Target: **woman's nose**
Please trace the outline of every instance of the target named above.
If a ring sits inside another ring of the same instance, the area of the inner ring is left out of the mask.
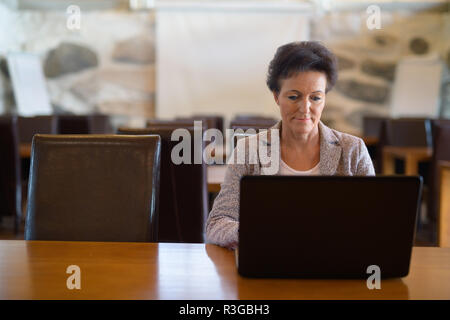
[[[304,114],[308,114],[310,109],[311,103],[308,99],[303,99],[299,104],[299,111],[303,113]]]

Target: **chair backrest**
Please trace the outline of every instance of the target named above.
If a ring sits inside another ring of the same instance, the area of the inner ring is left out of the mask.
[[[190,126],[193,126],[195,121],[202,121],[203,135],[206,140],[206,130],[211,129],[215,129],[219,130],[222,135],[222,138],[226,138],[223,131],[223,117],[219,116],[201,115],[196,115],[189,117],[177,117],[174,123],[180,123],[184,125],[190,124]],[[215,149],[213,154],[215,155],[216,150],[220,150],[219,153],[224,154],[226,149],[223,149],[223,139],[221,142],[220,140],[216,142]],[[211,142],[209,137],[205,142],[204,147],[208,146]],[[153,126],[148,126],[151,127]]]
[[[182,120],[201,121],[205,123],[206,125],[206,129],[218,129],[223,135],[224,124],[223,126],[224,120],[223,116],[216,115],[198,114],[197,114],[190,117],[177,117],[176,120]]]
[[[434,150],[433,154],[437,161],[443,160],[448,161],[450,160],[450,122],[446,123],[439,124],[439,123],[435,124],[434,129],[436,133],[435,138],[433,142],[433,150]]]
[[[364,117],[363,118],[363,135],[366,137],[371,137],[380,138],[382,128],[382,124],[388,119],[384,117],[366,116]]]
[[[385,122],[385,145],[408,147],[432,147],[431,121],[428,119],[390,119]]]
[[[209,128],[213,128],[217,129],[223,133],[224,133],[224,117],[219,115],[205,115],[200,114],[196,115],[193,115],[193,118],[196,119],[206,119],[210,124]]]
[[[386,124],[385,123],[389,119],[385,117],[373,116],[364,116],[363,119],[363,134],[364,138],[370,138],[375,139],[373,143],[367,144],[368,151],[372,159],[375,170],[377,173],[381,173],[382,161],[382,147],[385,143],[386,138],[384,133]]]
[[[147,120],[146,126],[147,128],[156,127],[164,127],[173,128],[177,126],[181,128],[194,126],[194,120],[189,118],[190,119],[177,119],[171,120],[153,119]],[[205,127],[205,125],[202,126]]]
[[[439,172],[439,161],[450,161],[450,123],[446,124],[444,123],[440,124],[435,122],[434,127],[433,154],[431,164],[430,191],[430,198],[428,202],[428,215],[432,223],[435,223],[437,221],[438,211],[438,206],[440,189]]]
[[[245,138],[250,137],[258,133],[256,130],[248,130],[245,132],[240,132],[240,130],[239,130],[233,134],[233,144],[231,147],[232,149],[236,148],[238,141]],[[249,128],[252,129],[254,128]]]
[[[166,128],[171,132],[177,129],[181,128],[190,129],[194,128],[195,120],[190,118],[185,118],[183,119],[166,120],[156,119],[152,119],[147,121],[145,129],[157,130]],[[207,124],[208,123],[202,122],[202,131],[197,133],[201,135],[202,140],[205,133],[205,130],[208,129]],[[122,129],[128,129],[124,127],[117,130],[119,131]],[[204,149],[205,144],[201,145]]]
[[[110,117],[108,115],[102,114],[93,114],[89,116],[90,126],[90,128],[89,133],[94,134],[110,134],[114,133],[114,130],[110,121]]]
[[[86,115],[56,115],[57,121],[57,130],[56,130],[58,134],[87,134],[91,133],[90,116]]]
[[[21,143],[31,143],[33,138],[34,134],[56,134],[56,118],[53,116],[35,116],[33,117],[18,117],[18,123],[19,139]]]
[[[161,136],[161,164],[159,201],[158,230],[158,242],[186,242],[201,243],[205,241],[205,229],[208,210],[206,169],[205,162],[198,163],[194,163],[195,157],[193,152],[198,151],[197,156],[201,156],[202,146],[194,147],[194,127],[185,127],[186,133],[190,135],[191,141],[186,143],[186,147],[191,147],[191,155],[187,158],[192,164],[183,163],[175,164],[172,158],[172,152],[175,146],[180,145],[181,141],[171,141],[172,132],[176,129],[180,129],[180,126],[166,127],[155,127],[142,129],[120,128],[118,133],[123,134],[145,135],[150,134],[157,134]],[[180,154],[180,150],[175,149],[176,156]]]
[[[32,148],[27,217],[25,232],[25,240],[96,241],[136,242],[155,241],[155,228],[153,224],[157,210],[157,193],[159,182],[160,148],[160,138],[156,136],[83,135],[34,135]]]
[[[230,123],[230,128],[234,130],[238,129],[242,129],[245,131],[249,129],[267,129],[275,125],[278,121],[275,119],[246,119],[244,120],[232,120]]]
[[[17,116],[0,116],[0,215],[5,216],[15,216],[15,232],[17,230],[21,215],[21,180],[20,161],[18,147],[18,141]]]
[[[431,123],[432,139],[434,143],[435,136],[436,134],[436,130],[437,126],[450,126],[450,119],[449,119],[437,118],[439,119],[435,119],[431,120]]]

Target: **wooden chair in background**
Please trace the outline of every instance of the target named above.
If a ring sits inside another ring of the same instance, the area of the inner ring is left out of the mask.
[[[14,231],[16,235],[18,234],[22,215],[22,204],[21,197],[22,193],[21,188],[21,170],[19,152],[19,142],[17,122],[17,116],[0,116],[0,221],[3,216],[14,216]]]
[[[197,150],[194,146],[194,127],[182,126],[179,121],[174,121],[171,127],[168,122],[161,126],[154,124],[145,129],[119,128],[118,134],[143,135],[153,134],[161,136],[161,165],[159,199],[158,232],[158,242],[180,242],[201,243],[205,242],[205,233],[206,221],[208,214],[208,197],[206,164],[202,159],[202,153],[203,145]],[[192,138],[190,144],[191,150],[191,154],[188,158],[192,164],[179,163],[181,164],[175,164],[171,156],[173,147],[181,142],[171,140],[171,135],[173,131],[180,128],[188,130]],[[196,156],[200,158],[201,163],[194,163],[195,158],[194,151],[200,152]],[[188,124],[194,124],[190,121]]]
[[[380,147],[380,140],[383,128],[385,122],[388,118],[384,117],[368,116],[364,116],[363,119],[363,139],[366,144],[370,156],[373,162],[376,173],[381,173],[382,151]]]

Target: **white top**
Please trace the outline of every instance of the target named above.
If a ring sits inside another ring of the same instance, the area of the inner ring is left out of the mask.
[[[320,175],[319,167],[320,161],[319,162],[316,166],[311,169],[305,171],[301,171],[295,170],[290,167],[280,158],[280,164],[279,175]]]

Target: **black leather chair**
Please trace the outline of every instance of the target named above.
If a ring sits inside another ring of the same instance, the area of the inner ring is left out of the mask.
[[[380,138],[383,123],[389,118],[384,117],[366,116],[364,117],[363,118],[363,135],[366,137],[374,137],[378,139]]]
[[[104,114],[93,114],[89,116],[89,124],[90,126],[89,133],[94,134],[113,134],[114,132],[109,116]]]
[[[261,129],[268,129],[273,126],[278,122],[278,120],[270,118],[250,118],[248,119],[233,119],[230,123],[230,128],[234,130],[241,129],[245,131],[249,129],[253,129],[257,130],[257,132]]]
[[[171,130],[172,131],[178,128],[194,128],[195,122],[195,120],[191,118],[181,118],[177,119],[153,119],[147,120],[146,124],[146,128],[153,129],[167,128]],[[205,135],[205,130],[208,129],[207,124],[206,122],[202,122],[202,132],[198,133],[201,134],[203,140],[204,133]],[[203,144],[203,149],[205,146],[205,144]]]
[[[431,120],[431,128],[433,140],[433,146],[434,144],[435,137],[436,133],[436,130],[438,126],[450,126],[450,119],[439,118]]]
[[[33,138],[34,134],[56,134],[56,118],[53,116],[35,116],[33,117],[18,117],[18,123],[19,137],[20,143],[31,143]]]
[[[31,144],[33,136],[36,134],[55,134],[56,132],[57,121],[56,117],[49,115],[45,115],[47,116],[19,117],[18,118],[18,124],[19,140],[21,144]],[[22,199],[26,199],[27,195],[28,182],[30,162],[30,158],[26,157],[21,158],[22,188]]]
[[[224,130],[224,125],[223,127],[224,120],[222,116],[208,115],[197,114],[199,115],[194,115],[190,117],[177,117],[174,121],[181,121],[182,123],[186,122],[194,124],[194,121],[202,121],[203,129],[204,131],[210,129],[215,129],[219,130],[222,135],[223,139],[216,142],[215,148],[212,154],[214,156],[217,149],[224,157],[221,162],[226,161],[226,156],[224,146],[224,141],[226,137]],[[205,143],[205,147],[209,145],[212,141],[211,142],[209,138]]]
[[[29,199],[25,232],[25,240],[94,241],[142,242],[155,241],[156,233],[157,194],[159,183],[160,149],[160,138],[156,136],[83,135],[35,135],[32,146]]]
[[[179,117],[175,119],[183,121],[185,120],[196,121],[201,121],[205,123],[206,129],[218,129],[223,135],[224,133],[224,120],[222,116],[214,115],[201,114],[197,114],[190,117]]]
[[[386,146],[409,147],[432,147],[432,133],[431,120],[426,118],[399,118],[397,119],[389,119],[384,122],[382,126],[381,138],[379,143],[381,151]],[[424,162],[419,164],[419,174],[423,177],[424,181],[423,196],[422,201],[427,202],[429,195],[429,163]],[[427,227],[419,218],[417,226],[417,230],[418,238],[426,237],[426,241],[429,242],[430,238],[428,235]],[[397,173],[403,173],[404,161],[397,159],[395,164]],[[380,161],[380,172],[383,172],[381,167],[382,161]],[[419,211],[419,217],[422,215]]]
[[[377,139],[377,143],[371,145],[367,145],[368,151],[373,162],[376,173],[381,173],[382,159],[382,148],[385,137],[383,140],[382,133],[385,128],[385,122],[389,119],[385,117],[368,116],[364,116],[363,119],[363,133],[364,137],[373,138]]]
[[[0,219],[4,216],[14,216],[14,231],[16,235],[18,233],[22,215],[21,212],[21,173],[18,143],[17,116],[0,116]]]
[[[411,147],[432,147],[432,123],[430,119],[409,118],[405,118],[401,119],[388,119],[382,123],[379,144],[379,150],[381,151],[386,146]],[[382,163],[382,152],[378,152],[377,153],[377,162],[378,164],[377,173],[383,172]],[[426,174],[427,168],[423,169],[419,168],[422,173]],[[402,162],[396,162],[396,167],[401,167]],[[425,177],[425,183],[428,183],[427,177]]]
[[[171,127],[167,124],[161,127],[155,126],[143,129],[119,128],[118,133],[123,134],[143,135],[150,134],[157,134],[161,136],[161,164],[158,225],[158,242],[180,242],[201,243],[205,241],[205,228],[208,211],[208,201],[206,171],[206,166],[203,161],[199,164],[194,164],[194,128],[185,126],[184,129],[188,130],[191,137],[190,146],[192,150],[190,160],[191,164],[175,164],[172,160],[171,155],[173,147],[181,143],[178,141],[171,141],[171,136],[174,129],[184,128],[177,123]],[[196,149],[200,152],[203,149]]]
[[[432,128],[430,119],[408,119],[391,119],[386,121],[385,131],[386,145],[408,147],[432,147]]]
[[[56,115],[57,121],[57,130],[56,130],[58,134],[87,134],[91,133],[90,116],[86,115]]]
[[[168,119],[170,120],[162,119],[153,119],[147,120],[146,125],[147,128],[152,127],[166,127],[170,128],[181,127],[179,128],[188,127],[193,127],[194,125],[194,120],[190,118],[184,118],[180,119]],[[206,128],[206,124],[202,124],[202,128]]]

